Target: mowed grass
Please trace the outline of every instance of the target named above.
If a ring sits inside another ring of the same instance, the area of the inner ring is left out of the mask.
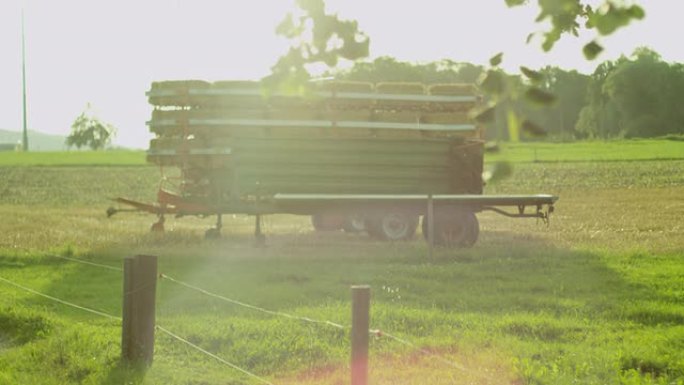
[[[486,154],[489,162],[502,161],[517,163],[543,162],[632,161],[657,160],[684,160],[684,141],[680,136],[669,140],[663,139],[648,139],[593,141],[583,141],[568,143],[534,142],[522,143],[502,143],[498,145],[500,151]],[[145,151],[139,150],[111,150],[105,151],[32,152],[27,153],[15,152],[0,152],[0,167],[7,166],[138,166],[145,165]]]
[[[566,143],[539,142],[533,143],[503,143],[499,145],[501,151],[497,153],[491,153],[486,156],[491,161],[502,160],[515,163],[524,162],[584,162],[591,161],[595,162],[616,161],[674,160],[684,160],[684,140],[669,140],[657,139],[651,140],[635,139],[631,140],[585,141]]]
[[[228,297],[270,309],[350,325],[350,284],[370,284],[373,291],[371,327],[402,337],[452,363],[448,364],[384,337],[374,337],[371,342],[371,380],[376,384],[682,384],[684,376],[684,260],[684,161],[527,163],[516,164],[513,178],[487,188],[488,193],[550,193],[562,196],[550,226],[483,213],[478,216],[483,230],[479,244],[471,250],[438,250],[431,260],[421,239],[392,245],[371,240],[362,235],[313,232],[306,217],[276,216],[266,218],[267,248],[252,247],[253,218],[227,216],[222,240],[205,241],[202,235],[214,219],[191,218],[169,219],[165,235],[148,233],[153,217],[133,214],[105,218],[108,197],[124,195],[143,200],[154,199],[158,172],[152,167],[0,167],[0,276],[27,287],[114,315],[121,313],[121,273],[51,257],[55,254],[119,267],[124,256],[143,253],[159,255],[161,273]],[[145,373],[119,363],[120,324],[59,304],[0,282],[0,384],[61,383],[232,384],[259,383],[159,333],[154,365]],[[277,384],[348,384],[349,332],[264,314],[223,302],[162,279],[158,288],[158,323],[208,350]]]
[[[0,167],[11,166],[19,166],[23,167],[32,166],[135,166],[145,165],[146,159],[145,151],[137,150],[109,150],[105,151],[76,151],[54,152],[0,152]]]

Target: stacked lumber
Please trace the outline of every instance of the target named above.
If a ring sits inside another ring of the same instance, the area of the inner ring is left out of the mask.
[[[195,80],[154,82],[147,96],[154,109],[148,127],[155,135],[148,152],[148,161],[161,166],[178,167],[181,171],[183,194],[200,200],[207,199],[221,202],[273,195],[277,193],[428,194],[481,193],[482,152],[481,131],[469,118],[467,113],[481,100],[472,85],[442,84],[428,86],[418,83],[327,82],[314,85],[305,95],[267,94],[258,82],[240,81],[207,82]]]

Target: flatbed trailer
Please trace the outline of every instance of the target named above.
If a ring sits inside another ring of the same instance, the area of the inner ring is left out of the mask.
[[[217,216],[216,226],[206,232],[207,237],[220,236],[223,214],[246,214],[256,216],[255,235],[262,241],[261,216],[280,213],[311,216],[314,229],[322,230],[364,231],[376,238],[393,241],[412,238],[421,222],[423,235],[430,233],[435,244],[469,248],[477,241],[479,226],[476,213],[489,210],[512,218],[536,218],[547,223],[558,197],[550,195],[483,195],[484,130],[469,118],[468,113],[480,104],[481,98],[473,86],[451,84],[426,86],[415,83],[383,83],[335,82],[312,89],[308,97],[275,94],[266,99],[257,82],[232,81],[211,83],[199,81],[172,81],[153,84],[147,95],[154,108],[149,128],[155,135],[148,152],[148,161],[164,168],[177,168],[181,172],[174,192],[164,187],[167,180],[163,177],[155,204],[116,197],[115,202],[130,207],[126,209],[110,208],[106,213],[110,216],[122,211],[142,211],[157,215],[159,219],[151,228],[155,231],[163,231],[166,216]]]
[[[490,211],[512,218],[536,218],[548,225],[558,197],[546,194],[526,195],[372,195],[336,194],[276,194],[270,199],[255,200],[235,205],[215,206],[189,201],[164,190],[159,190],[158,203],[143,203],[124,198],[114,198],[115,202],[131,207],[127,209],[118,209],[111,207],[107,210],[108,217],[123,211],[139,211],[157,215],[159,219],[152,227],[152,231],[164,231],[165,215],[184,216],[217,216],[216,226],[207,231],[206,236],[212,238],[220,235],[223,214],[242,214],[255,216],[255,237],[260,243],[265,239],[261,229],[261,216],[273,214],[287,214],[312,216],[314,226],[319,230],[341,230],[356,232],[366,231],[376,238],[393,241],[412,238],[418,224],[418,218],[422,217],[422,232],[427,241],[429,229],[434,228],[434,244],[453,247],[470,247],[476,243],[479,233],[479,223],[475,214],[484,211]]]

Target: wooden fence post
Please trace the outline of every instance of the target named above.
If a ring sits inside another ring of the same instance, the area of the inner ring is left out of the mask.
[[[352,319],[351,342],[351,385],[368,385],[368,359],[370,318],[369,314],[370,306],[370,287],[366,285],[360,286],[352,286]]]
[[[157,279],[157,256],[150,256],[141,255],[130,258],[125,258],[124,263],[123,314],[122,327],[122,358],[130,363],[151,365],[153,360],[154,346],[156,287]]]
[[[121,343],[122,355],[122,359],[130,361],[132,356],[131,351],[132,305],[133,279],[134,263],[135,261],[133,257],[126,257],[124,260],[123,283],[123,294],[122,317],[122,338]]]
[[[425,219],[427,219],[427,229],[428,235],[427,233],[428,249],[428,258],[432,259],[434,251],[434,206],[433,197],[431,193],[428,197],[427,215]]]

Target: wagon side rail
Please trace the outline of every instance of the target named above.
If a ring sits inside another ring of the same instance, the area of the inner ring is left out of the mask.
[[[558,196],[546,194],[522,195],[461,195],[457,194],[445,195],[428,195],[424,194],[414,195],[358,195],[336,194],[276,194],[273,198],[276,206],[285,211],[295,213],[304,211],[308,207],[338,207],[342,208],[353,206],[403,206],[422,214],[431,200],[436,206],[445,205],[462,207],[474,211],[490,211],[512,218],[537,218],[547,221],[554,208]],[[512,208],[516,211],[508,211],[503,208]]]

